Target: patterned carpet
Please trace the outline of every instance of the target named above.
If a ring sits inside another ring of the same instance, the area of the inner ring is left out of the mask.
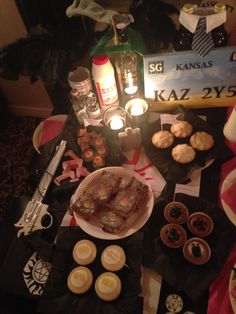
[[[26,193],[33,193],[31,184],[29,184],[30,180],[30,165],[34,154],[36,154],[32,144],[32,136],[35,129],[41,119],[32,117],[22,117],[10,116],[9,120],[5,127],[0,130],[0,221],[4,218],[4,214],[6,210],[10,205],[13,199],[18,197]]]

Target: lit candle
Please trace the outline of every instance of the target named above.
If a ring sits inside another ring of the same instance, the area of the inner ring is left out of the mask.
[[[110,128],[114,130],[118,130],[122,128],[124,126],[124,122],[122,118],[118,116],[115,116],[111,118],[109,122],[109,124]]]
[[[143,114],[145,110],[144,103],[142,99],[138,100],[140,99],[134,99],[131,105],[130,110],[131,115],[136,116]]]

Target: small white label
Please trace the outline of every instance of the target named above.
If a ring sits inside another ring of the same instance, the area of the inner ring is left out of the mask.
[[[119,103],[118,95],[116,85],[116,83],[114,79],[111,79],[110,81],[105,84],[106,83],[100,83],[96,82],[96,87],[98,92],[98,96],[102,107],[105,106],[117,106]]]
[[[194,196],[198,197],[200,192],[200,186],[195,186],[179,184],[176,184],[175,189],[175,194],[179,193],[183,193],[187,195]]]
[[[162,114],[160,115],[161,125],[166,124],[171,124],[171,125],[179,122],[180,121],[176,119],[178,115],[179,114],[175,115],[166,114]]]

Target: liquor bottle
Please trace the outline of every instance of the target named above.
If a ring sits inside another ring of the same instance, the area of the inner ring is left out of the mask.
[[[138,88],[141,94],[143,91],[143,56],[146,51],[146,48],[143,39],[139,33],[130,26],[133,20],[132,16],[129,14],[117,14],[113,16],[113,28],[105,33],[98,42],[90,54],[91,59],[95,55],[106,54],[111,62],[115,69],[118,86],[120,102],[121,107],[125,105],[123,98],[123,86],[121,82],[121,77],[122,76],[118,77],[117,68],[117,61],[121,56],[123,54],[130,52],[130,54],[127,54],[127,64],[129,63],[131,69],[131,64],[136,65],[137,63],[138,71]],[[126,96],[131,95],[132,90],[131,86],[125,86],[129,89],[125,90],[128,92]],[[131,82],[134,77],[129,80],[131,84]]]
[[[190,50],[191,48],[192,41],[193,37],[193,33],[192,33],[186,28],[181,24],[179,30],[177,30],[174,38],[173,45],[174,50],[177,51]],[[184,12],[188,14],[192,14],[194,11],[195,6],[189,2],[182,7],[183,12]]]
[[[120,97],[121,97],[123,105],[131,98],[136,97],[138,92],[139,86],[139,77],[138,60],[138,56],[134,51],[130,50],[123,49],[116,57],[115,62],[115,67],[116,71]],[[118,43],[121,47],[125,47],[128,43],[128,37],[127,28],[124,23],[117,23],[115,26],[116,28]]]
[[[211,31],[214,44],[215,47],[223,47],[227,45],[228,39],[228,34],[225,29],[224,24],[223,22],[221,25],[215,28]],[[226,8],[225,4],[221,3],[217,3],[214,7],[214,12],[217,13],[222,13],[226,12]]]

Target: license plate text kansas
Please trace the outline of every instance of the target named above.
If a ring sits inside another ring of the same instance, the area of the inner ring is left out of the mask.
[[[167,106],[177,104],[196,106],[227,106],[236,101],[236,47],[216,48],[203,58],[197,56],[191,51],[165,54],[151,55],[144,56],[144,77],[145,97],[152,99]]]

